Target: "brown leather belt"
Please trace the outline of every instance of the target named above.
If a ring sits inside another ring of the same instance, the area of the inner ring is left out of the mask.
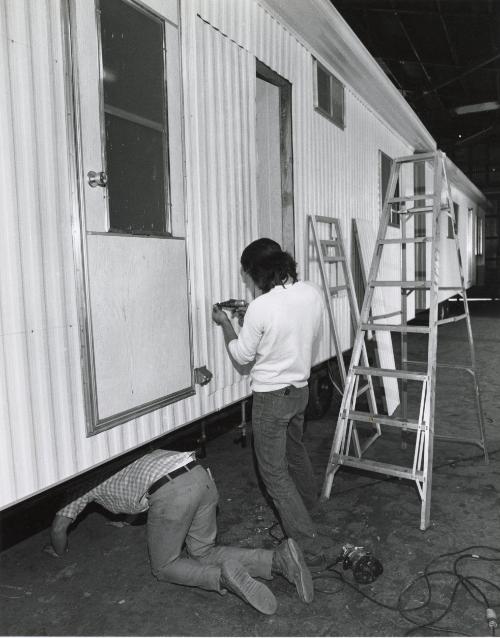
[[[165,475],[157,480],[149,487],[148,491],[148,495],[151,495],[155,492],[166,483],[172,480],[178,476],[184,473],[189,471],[195,467],[200,464],[196,461],[192,461],[187,464],[178,468],[170,473]]]

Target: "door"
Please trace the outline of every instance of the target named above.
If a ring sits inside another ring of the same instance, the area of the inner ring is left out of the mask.
[[[130,0],[73,0],[71,4],[71,31],[73,54],[73,78],[76,94],[78,171],[81,197],[80,212],[82,287],[86,292],[81,301],[85,375],[87,383],[87,431],[91,434],[129,420],[193,393],[186,249],[184,231],[180,86],[177,2],[173,0],[141,0],[140,4]]]
[[[257,178],[258,230],[259,237],[268,237],[276,241],[291,254],[295,254],[293,194],[293,163],[291,117],[291,83],[257,60],[256,97],[256,132]]]

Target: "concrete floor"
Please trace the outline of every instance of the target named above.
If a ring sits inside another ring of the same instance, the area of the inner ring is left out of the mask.
[[[41,551],[49,536],[46,528],[4,550],[0,556],[0,635],[207,636],[401,636],[413,627],[396,611],[377,606],[347,585],[326,577],[315,581],[316,595],[311,605],[301,604],[290,584],[277,576],[270,585],[280,603],[276,615],[263,616],[237,598],[157,582],[149,572],[144,523],[125,527],[98,508],[89,508],[70,535],[70,552],[58,560]],[[473,326],[490,460],[487,466],[478,447],[452,442],[435,442],[431,526],[425,533],[419,530],[420,504],[414,483],[343,468],[336,476],[331,497],[316,517],[328,557],[335,558],[344,542],[367,546],[383,563],[385,572],[371,585],[360,586],[365,593],[394,608],[401,590],[440,554],[479,545],[500,547],[498,520],[500,451],[500,395],[498,377],[500,357],[500,302],[472,302]],[[208,442],[204,466],[209,466],[220,490],[219,543],[272,547],[280,533],[273,512],[259,489],[250,448],[235,444],[236,430],[230,430]],[[470,378],[458,372],[439,372],[436,414],[437,432],[466,436],[477,436]],[[460,591],[442,626],[452,629],[451,635],[489,636],[484,607]],[[305,437],[321,486],[337,415],[333,407],[324,419],[309,422]],[[464,361],[465,329],[463,322],[440,328],[439,361]],[[446,607],[454,584],[442,577],[436,584],[430,605],[418,616],[424,622]],[[399,435],[384,434],[370,451],[376,458],[403,459]],[[499,563],[468,560],[461,564],[461,571],[500,582]],[[422,356],[426,337],[416,334],[413,354]],[[411,599],[412,604],[426,599],[422,586]],[[500,592],[489,588],[493,606],[500,604]],[[421,628],[412,635],[435,635],[431,630]],[[500,552],[476,551],[499,559]],[[352,571],[343,572],[348,583],[353,583]],[[450,568],[450,559],[440,562],[438,567]],[[39,512],[30,512],[34,523]]]

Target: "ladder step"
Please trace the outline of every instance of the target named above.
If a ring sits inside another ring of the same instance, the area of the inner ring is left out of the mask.
[[[400,370],[358,366],[354,366],[353,370],[355,374],[371,376],[386,377],[392,377],[411,380],[424,381],[427,379],[427,374],[421,372]]]
[[[323,261],[327,263],[334,263],[338,262],[345,261],[345,257],[341,256],[335,256],[323,255]]]
[[[432,213],[434,209],[433,206],[428,206],[424,207],[404,208],[390,211],[396,214],[425,214]],[[448,211],[450,210],[448,206],[441,206],[440,211]]]
[[[416,207],[409,209],[406,210],[407,213],[412,213],[410,214],[419,213],[429,213],[433,212],[434,208],[433,206],[426,206],[422,207]],[[449,211],[450,209],[448,205],[442,205],[440,208],[441,211]]]
[[[417,281],[371,281],[369,285],[373,287],[374,286],[389,287],[414,288],[431,288],[431,281]]]
[[[320,244],[323,246],[330,247],[337,247],[339,244],[338,240],[320,240]]]
[[[339,286],[329,287],[330,293],[332,295],[337,295],[339,291],[340,292],[348,289],[348,286],[347,285],[343,285]]]
[[[428,161],[436,159],[437,155],[437,152],[427,152],[429,153],[424,153],[407,156],[403,156],[395,159],[394,161],[397,163],[405,163],[417,161]]]
[[[429,326],[406,325],[396,324],[380,324],[369,322],[370,323],[361,324],[361,329],[366,331],[370,330],[377,331],[387,331],[405,333],[429,333],[430,331]]]
[[[403,238],[391,239],[383,239],[378,241],[379,244],[398,244],[417,243],[432,242],[432,237],[414,237],[410,238],[401,239]]]
[[[324,216],[317,215],[313,218],[318,222],[333,224],[335,223],[335,218]]]
[[[422,200],[432,199],[435,197],[434,193],[427,193],[417,194],[413,194],[400,197],[394,197],[389,199],[387,203],[394,204],[399,203],[403,203],[407,201],[411,201]]]
[[[422,471],[413,472],[413,469],[408,467],[385,463],[367,459],[348,456],[333,455],[332,462],[336,464],[357,468],[362,470],[371,471],[384,474],[391,476],[402,478],[422,481],[424,477]]]
[[[348,419],[356,420],[366,422],[383,424],[410,430],[418,430],[419,426],[418,421],[413,419],[408,419],[404,420],[394,417],[386,415],[372,414],[366,412],[353,410],[348,413]]]

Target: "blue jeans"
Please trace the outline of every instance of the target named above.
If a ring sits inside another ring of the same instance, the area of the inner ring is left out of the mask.
[[[147,523],[147,536],[152,572],[160,580],[183,585],[194,586],[209,590],[221,591],[220,583],[221,565],[228,560],[238,560],[251,576],[271,579],[273,550],[251,549],[215,545],[217,529],[216,522],[216,509],[218,501],[218,492],[214,482],[202,466],[198,466],[176,477],[149,496],[149,507]],[[187,557],[181,556],[184,543],[186,544]]]
[[[303,436],[304,413],[308,402],[309,392],[308,387],[298,388],[288,386],[279,390],[253,393],[252,422],[255,452],[261,477],[277,509],[286,535],[294,539],[304,552],[313,555],[321,553],[315,526],[308,512],[317,502],[317,494],[313,469],[306,449],[302,440]]]

